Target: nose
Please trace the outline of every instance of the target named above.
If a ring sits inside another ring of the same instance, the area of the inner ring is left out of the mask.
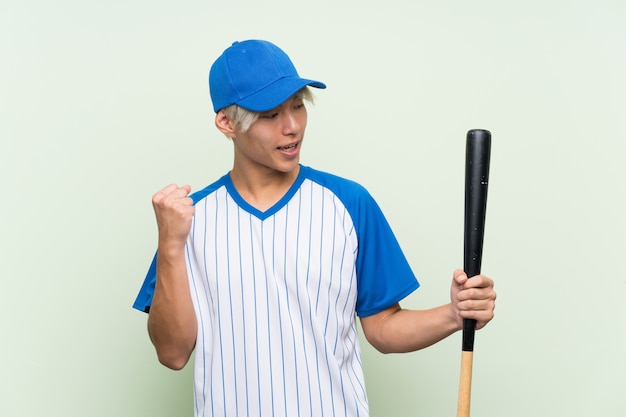
[[[286,111],[288,112],[284,112],[283,123],[283,134],[287,136],[293,136],[299,133],[302,126],[302,121],[300,116],[296,112],[290,111]]]

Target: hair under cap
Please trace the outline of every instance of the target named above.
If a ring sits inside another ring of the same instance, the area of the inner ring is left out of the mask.
[[[322,82],[303,78],[299,76],[295,67],[286,53],[270,42],[261,40],[248,40],[234,43],[222,53],[212,65],[209,74],[209,86],[212,103],[215,112],[234,104],[254,112],[266,111],[277,107],[305,86],[310,86],[323,89],[327,86]]]

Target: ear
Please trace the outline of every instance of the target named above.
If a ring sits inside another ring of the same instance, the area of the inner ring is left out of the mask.
[[[218,130],[231,139],[235,137],[236,134],[235,129],[235,125],[233,121],[221,110],[215,115],[215,124]]]

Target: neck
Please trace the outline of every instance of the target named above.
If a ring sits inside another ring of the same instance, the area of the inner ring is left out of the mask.
[[[230,177],[237,191],[246,202],[261,211],[265,211],[273,206],[282,198],[297,179],[300,169],[299,165],[293,170],[288,172],[284,172],[273,170],[268,170],[265,172],[247,172],[236,165],[230,173]]]

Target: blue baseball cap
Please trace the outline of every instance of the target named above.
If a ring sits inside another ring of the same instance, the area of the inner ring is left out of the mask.
[[[323,89],[327,86],[319,81],[301,78],[298,74],[295,67],[286,53],[270,42],[261,40],[247,40],[234,43],[222,53],[212,65],[209,74],[209,85],[211,98],[215,112],[231,105],[236,104],[243,108],[256,112],[261,112],[273,109],[281,104],[305,86],[310,86]]]

